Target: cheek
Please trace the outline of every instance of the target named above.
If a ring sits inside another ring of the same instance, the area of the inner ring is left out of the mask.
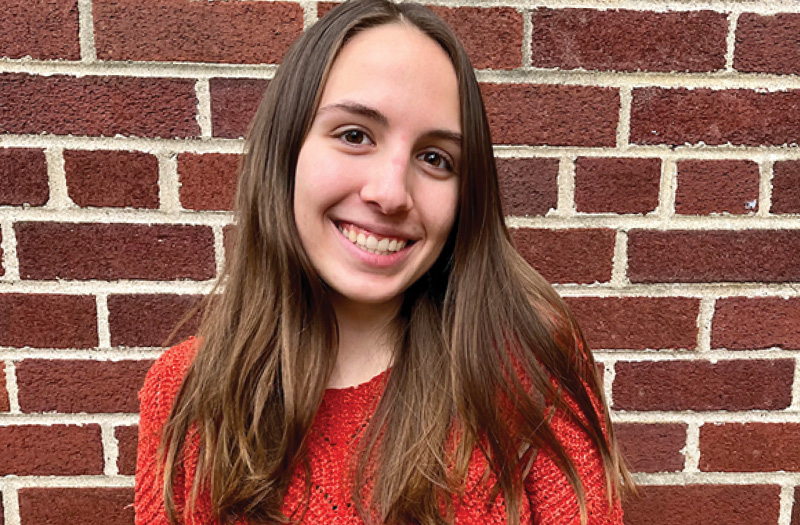
[[[438,181],[436,185],[421,193],[423,200],[419,209],[424,211],[429,235],[435,236],[438,241],[443,244],[450,232],[453,226],[458,206],[458,180],[454,178],[452,180]]]

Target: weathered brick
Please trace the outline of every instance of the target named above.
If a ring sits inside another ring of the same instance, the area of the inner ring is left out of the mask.
[[[233,206],[237,180],[237,169],[240,155],[228,154],[205,154],[183,153],[178,156],[178,171],[180,179],[180,200],[183,207],[187,209],[200,210],[231,210]]]
[[[800,14],[794,13],[781,13],[769,15],[761,15],[753,13],[742,13],[737,20],[735,40],[734,68],[741,71],[753,72],[787,74],[800,74],[800,49],[797,44],[797,36],[800,32]]]
[[[96,305],[96,299],[91,296],[48,294],[0,294],[0,345],[15,347],[62,348],[90,348],[98,345]]]
[[[5,364],[0,362],[0,412],[7,412],[10,408],[8,393],[6,389],[6,379]]]
[[[675,211],[680,214],[690,214],[701,215],[715,213],[743,214],[757,211],[759,194],[759,168],[755,162],[734,160],[692,160],[677,163],[677,185],[675,201]]]
[[[9,205],[16,206],[27,204],[34,206],[44,205],[49,200],[49,187],[45,155],[43,150],[18,148],[2,148],[0,152],[0,205]]]
[[[580,283],[607,282],[611,278],[615,237],[615,231],[607,229],[546,230],[522,228],[512,230],[512,237],[519,252],[532,266],[551,282],[566,283]]]
[[[177,324],[198,302],[203,296],[191,295],[157,295],[144,294],[140,295],[112,295],[108,296],[109,324],[112,346],[160,346],[164,344],[171,331]],[[195,334],[200,317],[196,315],[187,322],[175,336],[173,342],[183,340]]]
[[[567,297],[566,301],[582,328],[590,346],[597,349],[692,349],[696,348],[697,330],[697,317],[699,313],[699,300],[694,298],[667,297],[663,298],[641,297],[602,298],[598,297]]]
[[[739,472],[800,471],[800,423],[740,423],[706,424],[700,427],[699,445],[700,451],[699,470],[706,471]]]
[[[734,525],[777,524],[780,511],[780,486],[776,485],[702,485],[646,486],[639,487],[641,496],[628,499],[624,505],[625,515],[625,525],[684,525],[717,524]]]
[[[83,207],[116,207],[157,208],[159,203],[158,170],[158,161],[154,155],[141,152],[111,151],[67,150],[63,153],[68,193],[74,203]]]
[[[20,275],[24,279],[147,279],[152,280],[185,279],[203,280],[213,278],[215,270],[213,235],[210,227],[200,226],[159,224],[155,225],[124,224],[66,223],[24,222],[15,224]],[[52,239],[59,239],[59,244],[53,244]]]
[[[619,362],[615,365],[616,374],[613,386],[613,402],[616,409],[627,410],[776,410],[786,408],[790,404],[794,365],[793,360],[763,360],[753,359],[720,361],[713,363],[705,361]]]
[[[629,71],[710,71],[723,68],[725,64],[727,22],[725,13],[710,11],[653,12],[649,11],[579,9],[535,9],[533,13],[532,66],[547,68]]]
[[[232,138],[244,137],[248,131],[248,127],[268,86],[268,81],[259,79],[213,78],[209,82],[211,105],[212,133],[215,137]]]
[[[119,135],[148,137],[183,138],[199,136],[199,126],[195,120],[197,103],[193,79],[140,78],[136,77],[73,77],[60,75],[42,76],[17,73],[0,73],[0,98],[4,103],[0,105],[0,133],[31,134],[48,133],[62,135],[114,136]]]
[[[481,88],[491,129],[493,142],[499,144],[543,145],[560,146],[614,146],[616,142],[616,132],[619,110],[619,93],[615,88],[562,85],[500,84],[482,84]]]
[[[687,425],[683,424],[618,423],[614,425],[616,435],[619,440],[624,458],[633,472],[657,472],[680,471],[684,469],[685,459],[682,450],[686,443]]]
[[[137,394],[153,361],[107,361],[26,359],[18,363],[16,369],[19,392],[18,396],[20,407],[23,412],[106,413],[135,413],[139,410]]]
[[[794,350],[800,349],[800,298],[760,297],[747,298],[743,297],[732,297],[717,300],[712,325],[711,344],[712,348],[722,348],[740,350],[759,349],[775,347]]]
[[[595,213],[616,213],[639,214],[653,211],[658,206],[661,164],[660,159],[626,158],[605,158],[583,157],[576,160],[575,167],[575,202],[577,211]]]
[[[790,230],[690,231],[654,231],[636,230],[630,232],[628,238],[628,276],[632,282],[715,282],[719,281],[742,282],[784,282],[800,280],[800,262],[796,256],[800,249],[800,231]]]
[[[522,67],[522,51],[523,21],[522,14],[516,9],[509,7],[459,7],[451,8],[431,5],[431,9],[453,29],[466,50],[474,68],[512,69]]]
[[[18,425],[0,426],[0,448],[3,460],[0,464],[0,475],[30,476],[99,475],[103,473],[104,460],[100,426],[95,424],[82,425],[63,425],[42,426],[34,425]]]
[[[728,144],[753,146],[797,144],[800,140],[800,90],[768,92],[740,89],[723,90],[675,88],[639,88],[633,90],[630,126],[630,141],[637,144],[663,144],[676,145],[704,143],[708,145],[719,145]]]
[[[776,162],[773,166],[771,213],[786,214],[795,214],[800,213],[800,160]]]
[[[124,475],[134,475],[137,461],[138,426],[122,426],[115,428],[114,435],[118,442],[118,453],[117,465],[119,474]]]
[[[94,0],[95,43],[98,58],[106,60],[185,61],[227,63],[278,63],[293,41],[303,32],[303,8],[296,3],[247,1],[237,2],[197,2],[189,0],[163,0],[156,2],[145,0]]]
[[[61,525],[72,525],[78,523],[85,525],[133,525],[135,516],[133,507],[134,493],[133,488],[86,487],[60,488],[23,488],[19,490],[19,511],[22,524]]]
[[[496,160],[499,183],[504,213],[508,215],[524,216],[531,215],[545,215],[548,211],[557,207],[558,195],[558,182],[559,160],[544,158],[503,158]]]
[[[80,59],[78,7],[78,0],[5,0],[3,4],[3,15],[0,19],[0,56],[11,58],[22,58],[28,56],[34,59],[44,60],[53,59],[76,60]]]

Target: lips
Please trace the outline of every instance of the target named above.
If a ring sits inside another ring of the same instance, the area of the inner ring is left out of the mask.
[[[370,253],[381,255],[389,255],[398,252],[415,241],[409,239],[398,237],[381,235],[357,226],[351,223],[342,223],[335,224],[344,237],[361,249]]]

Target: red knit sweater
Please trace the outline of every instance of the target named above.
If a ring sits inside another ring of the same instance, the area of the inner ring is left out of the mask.
[[[363,524],[352,505],[346,481],[353,447],[383,390],[388,373],[384,372],[366,383],[354,387],[326,390],[309,435],[308,454],[311,467],[311,497],[302,524]],[[156,454],[162,429],[185,373],[194,356],[195,342],[189,340],[166,351],[152,367],[139,395],[141,406],[135,499],[136,524],[167,525]],[[525,483],[527,497],[523,503],[522,523],[557,525],[577,525],[581,522],[577,500],[567,479],[554,462],[547,450],[540,452]],[[619,504],[609,509],[603,486],[604,475],[599,455],[581,430],[556,412],[551,425],[576,464],[586,489],[590,525],[622,525],[622,511]],[[501,525],[506,523],[502,492],[488,508],[493,478],[490,474],[488,481],[482,479],[486,466],[485,460],[477,450],[472,456],[464,496],[454,500],[455,524]],[[194,508],[187,507],[198,459],[199,441],[195,435],[187,440],[181,472],[175,486],[176,503],[186,524],[214,524],[208,493],[202,493]],[[304,484],[301,476],[296,474],[284,498],[283,510],[288,516],[303,503]]]

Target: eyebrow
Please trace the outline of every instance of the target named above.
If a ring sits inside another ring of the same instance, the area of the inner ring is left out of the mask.
[[[319,109],[317,113],[322,113],[334,110],[340,110],[352,114],[361,116],[385,126],[389,126],[389,119],[384,114],[377,110],[368,106],[355,102],[344,102],[327,105]],[[437,138],[453,142],[460,146],[463,141],[463,137],[461,133],[445,129],[432,129],[423,134],[427,137]]]

